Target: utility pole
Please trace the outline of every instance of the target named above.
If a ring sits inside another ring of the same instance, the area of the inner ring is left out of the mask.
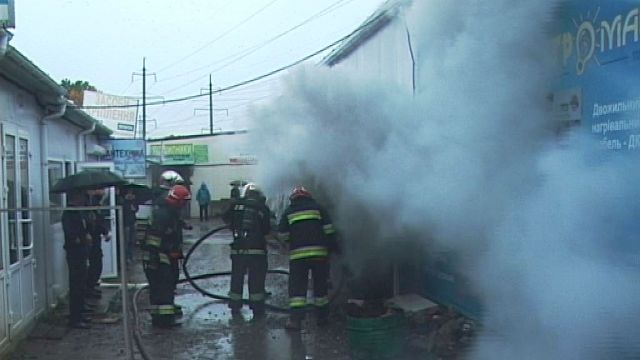
[[[142,124],[142,139],[146,141],[146,57],[143,57],[142,79],[143,88],[142,93],[143,97],[142,98],[143,109],[142,107],[143,112],[142,117],[143,115]]]
[[[134,76],[142,76],[142,139],[146,141],[146,76],[153,76],[155,81],[157,81],[155,73],[146,74],[146,57],[143,57],[143,62],[142,73],[135,73],[137,72],[132,73],[132,82]]]
[[[210,73],[209,80],[209,108],[210,128],[210,133],[212,136],[213,132],[213,107],[212,88],[212,78]]]

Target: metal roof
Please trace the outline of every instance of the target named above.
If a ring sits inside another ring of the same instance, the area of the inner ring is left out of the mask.
[[[60,99],[66,97],[68,91],[58,83],[15,48],[9,45],[4,56],[0,58],[0,76],[16,86],[34,95],[39,103],[43,106],[58,106],[62,105]],[[112,131],[97,121],[97,120],[81,110],[68,106],[63,117],[66,120],[84,129],[89,129],[96,123],[95,133],[100,136],[110,136]]]
[[[323,65],[332,66],[340,62],[352,54],[352,53],[395,19],[396,19],[399,11],[402,7],[411,4],[413,0],[387,0],[370,16],[358,27],[351,37],[345,40],[333,50],[321,61]]]
[[[230,130],[228,131],[224,131],[216,132],[212,134],[204,134],[182,135],[170,135],[165,137],[159,138],[153,138],[147,139],[147,143],[160,142],[165,142],[175,140],[182,140],[202,138],[218,136],[229,135],[234,135],[245,134],[249,132],[246,130]]]
[[[49,75],[45,73],[16,49],[9,45],[4,56],[0,58],[0,75],[11,82],[37,96],[40,101],[47,102],[47,105],[53,105],[58,103],[59,96],[66,96],[67,92],[65,88],[56,83]]]

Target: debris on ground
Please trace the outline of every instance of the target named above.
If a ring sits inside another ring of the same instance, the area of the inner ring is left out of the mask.
[[[428,310],[425,314],[424,322],[411,322],[412,328],[412,337],[410,341],[411,346],[423,349],[434,355],[437,359],[450,360],[463,359],[472,345],[473,338],[476,328],[476,324],[470,319],[454,311],[441,306],[437,306]]]

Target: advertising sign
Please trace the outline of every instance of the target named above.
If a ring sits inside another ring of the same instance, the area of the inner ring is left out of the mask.
[[[126,178],[145,178],[146,174],[145,173],[146,168],[145,163],[145,143],[143,140],[125,139],[116,139],[114,140],[108,140],[102,144],[107,150],[107,154],[102,157],[101,160],[106,161],[113,161],[115,168],[115,172],[120,174]]]
[[[14,0],[0,0],[0,28],[15,28],[15,17]]]
[[[169,165],[194,164],[193,144],[163,144],[162,163]]]
[[[135,136],[137,113],[137,100],[131,98],[107,94],[100,92],[84,90],[83,106],[103,106],[107,108],[93,109],[89,108],[84,110],[90,115],[101,122],[107,127],[113,131],[113,136],[117,138],[134,138]],[[131,107],[120,107],[108,108],[110,106],[127,106],[131,104]]]
[[[208,146],[206,145],[195,145],[193,146],[194,156],[194,162],[197,164],[207,163],[209,161],[208,158]]]
[[[587,1],[572,1],[565,6],[561,15],[561,28],[555,40],[558,58],[563,70],[554,97],[557,93],[560,100],[555,113],[567,120],[574,120],[580,118],[580,124],[583,129],[593,135],[602,149],[617,151],[640,151],[640,89],[638,85],[636,73],[640,63],[640,13],[638,1],[620,1],[591,0]]]
[[[257,164],[257,157],[252,155],[238,155],[236,156],[231,156],[229,159],[229,163],[235,165],[253,165]]]
[[[163,145],[160,144],[156,145],[150,145],[149,150],[149,152],[147,158],[148,160],[157,163],[161,163],[162,161],[162,146]]]
[[[207,163],[209,162],[208,149],[208,145],[185,143],[178,144],[158,144],[150,145],[149,150],[148,160],[165,165],[189,165]]]

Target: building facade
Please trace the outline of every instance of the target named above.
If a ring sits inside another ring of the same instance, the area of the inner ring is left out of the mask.
[[[211,135],[200,135],[173,137],[147,141],[147,158],[149,165],[146,175],[150,177],[149,183],[156,184],[162,172],[168,170],[174,170],[181,174],[189,186],[194,196],[187,216],[197,217],[199,210],[198,204],[195,200],[195,194],[202,183],[206,184],[211,194],[212,201],[216,204],[223,202],[229,198],[231,189],[230,182],[235,180],[254,181],[256,171],[257,157],[252,153],[248,144],[249,134],[245,131],[215,133]],[[213,209],[215,213],[218,209]]]
[[[99,138],[109,136],[111,132],[82,111],[69,106],[65,97],[67,91],[13,47],[9,47],[0,59],[0,141],[2,150],[0,178],[2,193],[0,200],[0,354],[28,332],[39,315],[56,305],[68,290],[60,212],[45,211],[50,207],[64,206],[64,195],[49,194],[49,188],[58,179],[75,172],[80,163],[91,160],[86,156],[85,148],[97,143]]]

